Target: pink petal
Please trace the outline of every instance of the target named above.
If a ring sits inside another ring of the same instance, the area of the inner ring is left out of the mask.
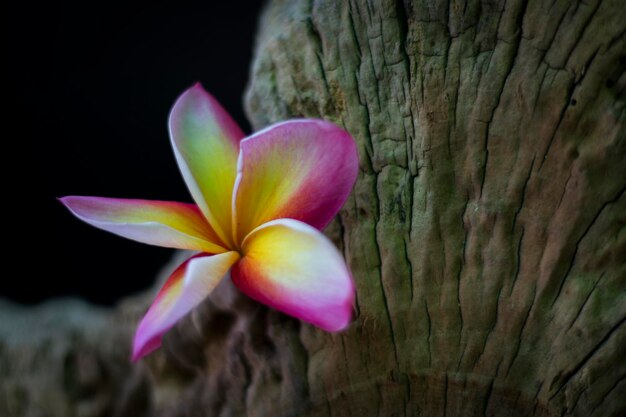
[[[159,246],[202,251],[212,253],[226,252],[222,243],[195,205],[174,202],[75,196],[66,196],[60,200],[75,216],[93,226],[133,240]]]
[[[243,257],[233,268],[231,274],[233,281],[245,294],[258,301],[328,331],[337,331],[346,327],[351,320],[354,297],[354,288],[350,273],[342,257],[332,243],[318,230],[300,221],[289,219],[278,219],[262,225],[247,236],[243,243]]]
[[[259,225],[277,218],[294,218],[322,230],[336,214],[350,194],[358,173],[358,156],[355,142],[348,133],[331,123],[319,120],[294,120],[277,124],[257,133],[242,141],[238,164],[238,171],[233,200],[236,222],[236,235],[239,240]]]
[[[224,242],[231,244],[232,191],[236,175],[236,167],[240,141],[244,135],[238,126],[216,100],[204,90],[200,84],[196,84],[181,95],[171,110],[169,122],[170,135],[177,162],[189,189],[194,199],[216,232]]]
[[[133,347],[133,362],[157,349],[161,344],[162,335],[183,317],[208,296],[226,274],[232,265],[240,258],[236,252],[227,252],[216,255],[199,255],[186,261],[175,270],[159,292],[155,300],[139,325],[135,335]]]

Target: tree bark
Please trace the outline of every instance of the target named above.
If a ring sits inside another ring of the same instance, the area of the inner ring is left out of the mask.
[[[163,349],[133,367],[126,364],[132,329],[151,298],[151,294],[124,302],[114,311],[87,314],[84,306],[72,307],[86,322],[56,327],[53,336],[29,343],[37,347],[25,352],[25,342],[8,331],[25,313],[0,305],[0,392],[0,415],[45,416],[46,405],[54,404],[55,415],[84,416],[485,416],[620,416],[626,413],[626,44],[626,10],[619,0],[573,1],[503,1],[272,0],[262,16],[246,104],[255,128],[292,117],[321,117],[345,126],[359,144],[360,174],[352,196],[328,231],[343,252],[358,286],[354,322],[345,333],[328,334],[250,301],[226,280],[207,301],[165,336]],[[61,317],[43,308],[32,321],[17,326],[38,335],[36,317]]]
[[[534,415],[618,416],[626,414],[626,194],[626,8],[618,1],[387,1],[383,0],[321,1],[277,1],[271,1],[262,19],[247,100],[248,115],[256,128],[291,117],[319,117],[337,122],[351,132],[359,144],[361,171],[352,197],[342,211],[332,231],[348,259],[358,287],[357,320],[347,333],[328,336],[304,326],[300,332],[307,377],[301,383],[306,389],[292,414],[337,416]],[[286,405],[264,415],[292,415]]]

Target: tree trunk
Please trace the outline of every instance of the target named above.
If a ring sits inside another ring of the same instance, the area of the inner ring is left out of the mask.
[[[0,305],[0,413],[16,416],[323,416],[620,416],[626,414],[626,32],[626,9],[620,0],[488,1],[272,0],[262,17],[247,100],[248,113],[256,128],[291,117],[322,117],[344,126],[358,141],[361,165],[355,191],[328,232],[345,254],[357,284],[356,320],[345,333],[328,334],[252,302],[225,281],[208,300],[166,336],[163,349],[131,368],[126,361],[133,327],[152,296],[131,299],[112,312],[85,313],[85,306],[74,306],[86,322],[65,324],[47,339],[38,335],[36,320],[17,322],[15,308]],[[48,308],[37,316],[62,317]],[[19,328],[22,340],[6,329]]]
[[[282,369],[303,369],[290,375],[303,387],[293,409],[277,400],[273,411],[255,414],[255,402],[247,403],[251,415],[405,416],[548,415],[605,416],[626,414],[626,111],[626,9],[621,1],[446,1],[271,1],[262,20],[247,98],[248,114],[256,128],[291,117],[319,117],[337,122],[353,134],[359,145],[361,171],[353,194],[332,230],[352,269],[357,285],[357,320],[347,333],[332,336],[304,327],[300,330],[301,349],[292,361],[281,355]]]

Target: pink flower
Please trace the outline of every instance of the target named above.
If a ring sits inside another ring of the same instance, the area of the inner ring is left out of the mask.
[[[246,138],[238,126],[214,98],[197,83],[178,99],[170,113],[169,126],[172,145],[178,164],[196,205],[173,202],[69,196],[60,200],[80,219],[94,226],[133,240],[160,246],[193,250],[201,252],[186,261],[170,276],[139,325],[134,339],[133,361],[160,347],[162,335],[204,299],[229,272],[235,285],[243,292],[255,300],[328,331],[340,331],[351,321],[354,288],[350,272],[336,248],[320,231],[331,221],[348,197],[358,174],[358,155],[354,141],[347,132],[328,122],[310,119],[292,120],[276,124]]]

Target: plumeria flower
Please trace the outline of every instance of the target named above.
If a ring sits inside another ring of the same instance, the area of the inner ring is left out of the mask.
[[[354,140],[347,132],[328,122],[309,119],[293,120],[276,124],[245,138],[240,128],[214,98],[197,83],[179,97],[170,114],[169,131],[175,156],[187,186],[196,204],[160,201],[73,196],[63,197],[61,201],[75,216],[91,225],[130,239],[154,245],[198,251],[172,273],[139,325],[134,339],[132,360],[136,360],[159,348],[164,333],[208,296],[221,280],[230,273],[233,283],[245,294],[262,303],[328,331],[340,331],[351,321],[354,287],[350,272],[338,250],[320,231],[329,223],[344,203],[352,189],[358,172],[358,157]]]

